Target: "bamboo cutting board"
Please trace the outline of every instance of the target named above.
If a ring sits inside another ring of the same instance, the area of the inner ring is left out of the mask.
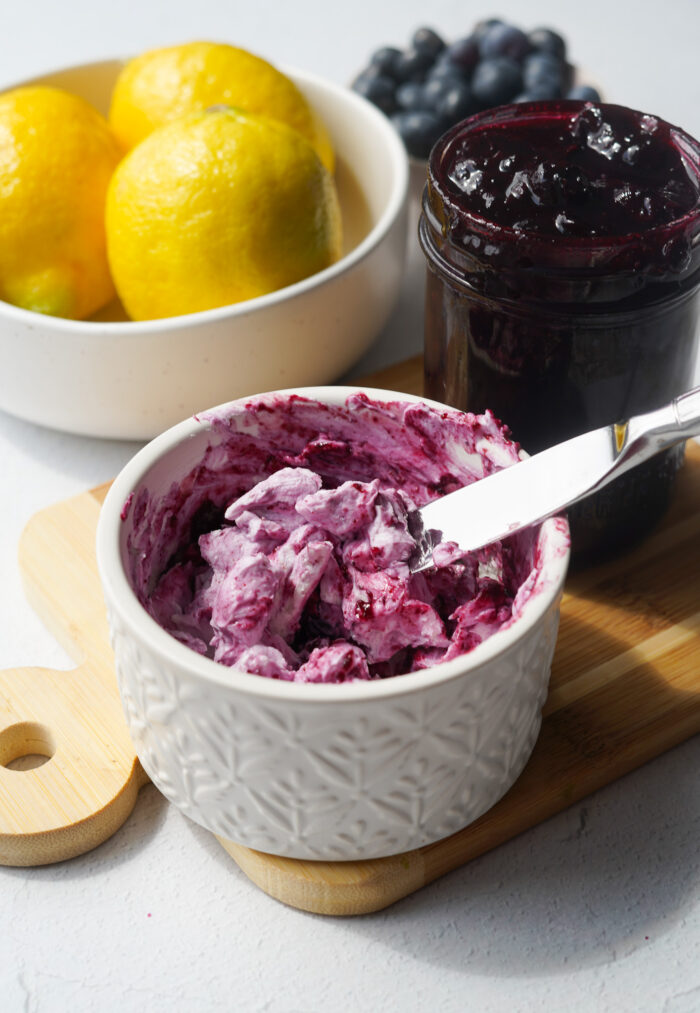
[[[570,576],[565,589],[560,630],[541,734],[526,770],[505,797],[476,823],[440,842],[395,857],[357,862],[308,862],[265,855],[223,840],[219,841],[250,879],[273,897],[301,909],[328,914],[353,914],[377,911],[533,825],[700,731],[700,446],[690,444],[672,508],[662,524],[636,551],[605,565]],[[20,544],[20,564],[30,602],[79,664],[71,673],[31,668],[0,671],[0,864],[39,865],[70,858],[91,849],[115,832],[129,815],[146,778],[135,755],[122,716],[94,552],[96,520],[107,485],[43,510],[30,521]],[[421,361],[414,359],[369,378],[367,384],[420,394]],[[39,754],[51,760],[29,770],[14,769],[26,754]]]

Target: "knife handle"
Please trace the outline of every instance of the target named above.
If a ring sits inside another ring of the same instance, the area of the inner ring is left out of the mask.
[[[628,422],[619,424],[617,428],[622,431],[623,436],[617,435],[619,451],[602,484],[606,484],[624,472],[650,458],[660,451],[700,433],[700,387],[696,387],[680,395],[662,408],[630,418]]]

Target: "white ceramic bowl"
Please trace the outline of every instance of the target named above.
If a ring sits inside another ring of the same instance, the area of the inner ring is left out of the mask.
[[[209,424],[189,419],[160,436],[138,453],[114,481],[101,512],[97,537],[98,566],[103,584],[124,712],[140,761],[155,785],[185,814],[219,836],[262,851],[299,858],[354,860],[402,852],[448,836],[478,818],[508,790],[526,763],[538,734],[556,637],[562,587],[568,563],[568,528],[561,518],[544,522],[536,548],[541,560],[537,590],[516,620],[465,655],[429,669],[378,681],[343,684],[302,684],[273,680],[231,669],[195,653],[161,628],[139,604],[126,570],[127,539],[133,527],[133,509],[120,519],[127,497],[145,487],[157,498],[192,469],[213,437]],[[332,404],[341,404],[357,388],[329,387],[293,391]],[[370,390],[372,399],[409,401],[420,400],[388,391]]]
[[[337,156],[337,181],[345,231],[345,253],[339,262],[309,278],[271,294],[228,307],[149,322],[91,320],[78,322],[36,314],[0,301],[0,409],[30,421],[79,434],[116,438],[149,439],[186,416],[211,405],[272,388],[333,382],[362,356],[385,325],[398,296],[406,247],[408,165],[404,147],[385,115],[348,89],[296,71],[287,71],[328,125]],[[106,113],[114,80],[123,63],[113,60],[74,67],[22,83],[47,83],[76,92]]]

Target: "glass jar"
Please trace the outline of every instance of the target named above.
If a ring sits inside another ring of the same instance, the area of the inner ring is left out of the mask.
[[[490,408],[529,454],[584,432],[661,406],[692,385],[696,361],[700,307],[700,144],[682,131],[648,115],[616,106],[563,101],[509,105],[472,117],[444,134],[431,153],[419,227],[419,240],[427,261],[425,336],[425,395],[476,414]],[[570,509],[574,557],[593,559],[630,546],[649,530],[665,511],[684,451],[680,444],[618,480]]]

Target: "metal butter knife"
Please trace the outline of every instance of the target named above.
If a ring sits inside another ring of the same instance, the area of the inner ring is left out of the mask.
[[[678,397],[665,407],[572,438],[430,503],[417,511],[423,530],[427,535],[411,563],[411,571],[416,572],[432,566],[432,549],[441,542],[456,542],[465,553],[480,548],[558,513],[673,444],[700,433],[700,386]]]

